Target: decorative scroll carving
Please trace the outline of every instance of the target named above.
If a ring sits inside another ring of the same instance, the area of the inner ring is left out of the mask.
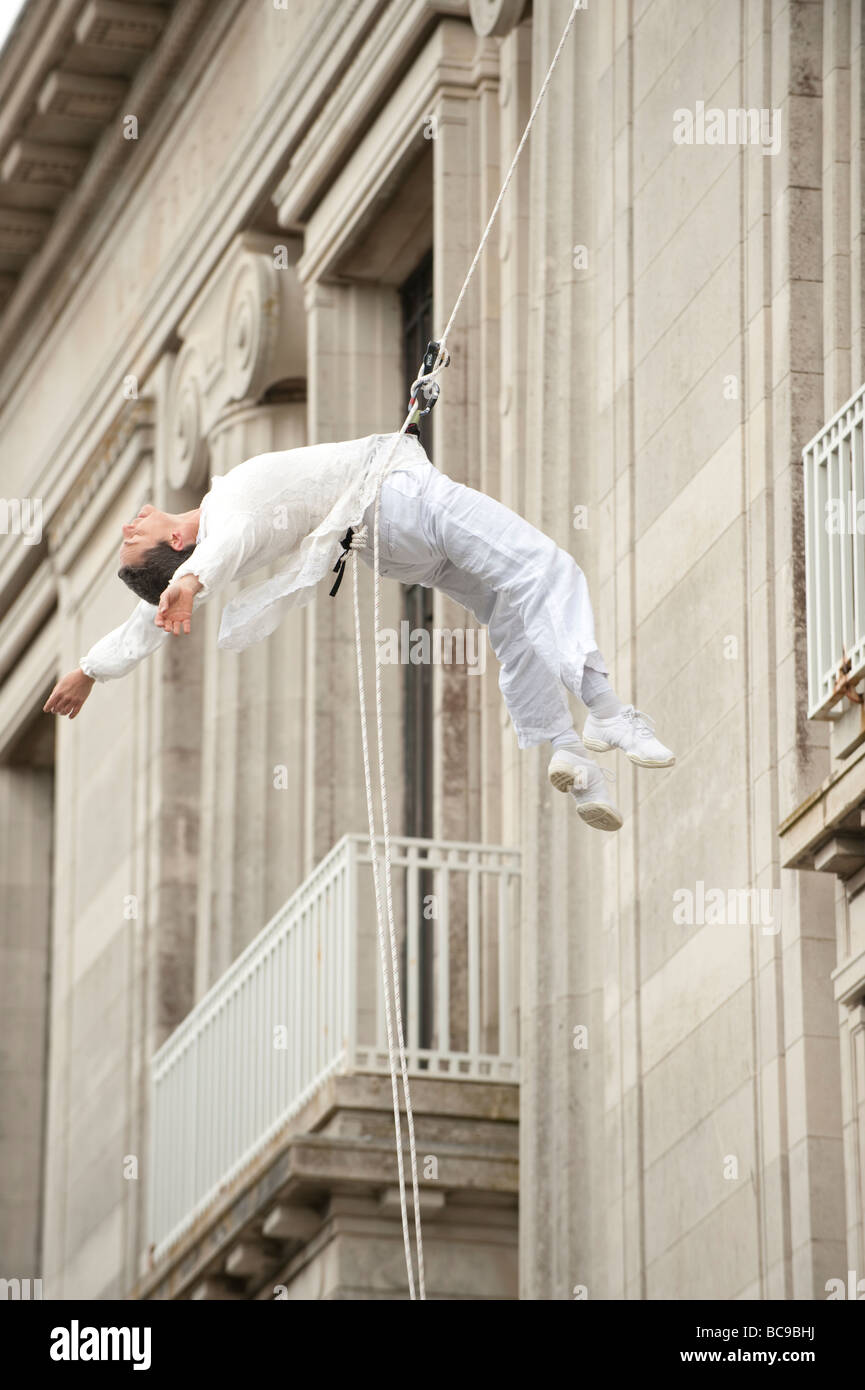
[[[167,454],[167,476],[172,487],[176,489],[204,483],[207,475],[208,453],[203,424],[201,384],[203,372],[202,365],[195,349],[188,346],[181,351],[174,368],[169,396]]]
[[[502,37],[508,34],[521,19],[525,6],[525,0],[470,0],[470,10],[471,20],[476,33],[481,37],[497,36]]]
[[[233,400],[256,399],[270,383],[274,347],[277,335],[279,306],[276,279],[278,273],[271,262],[261,255],[245,255],[236,269],[227,301],[223,337],[223,351],[229,398]]]
[[[306,320],[302,306],[302,290],[293,264],[280,268],[275,261],[273,238],[260,233],[242,232],[221,261],[176,330],[183,345],[173,365],[167,397],[166,477],[175,490],[204,483],[211,463],[211,439],[221,420],[238,406],[260,403],[270,390],[287,381],[294,384],[295,395],[305,384]]]

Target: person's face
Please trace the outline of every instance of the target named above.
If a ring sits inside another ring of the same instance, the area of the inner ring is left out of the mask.
[[[170,535],[167,516],[149,504],[145,504],[135,518],[121,526],[123,538],[119,556],[121,565],[136,564],[160,539],[168,539]]]

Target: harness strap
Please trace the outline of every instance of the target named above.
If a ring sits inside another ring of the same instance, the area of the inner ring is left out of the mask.
[[[336,573],[337,577],[330,591],[331,598],[336,595],[339,589],[345,570],[346,561],[351,545],[353,534],[353,528],[349,527],[345,535],[341,540],[342,552],[333,568],[332,572]]]

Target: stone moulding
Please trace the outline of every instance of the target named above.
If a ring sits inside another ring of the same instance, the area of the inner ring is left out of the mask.
[[[130,470],[117,468],[126,457],[128,463],[127,447],[134,436],[140,432],[138,444],[132,455],[137,458],[143,450],[152,448],[152,430],[154,418],[153,400],[143,397],[126,403],[89,457],[79,476],[78,484],[62,501],[47,509],[52,521],[48,528],[49,548],[58,560],[85,513],[97,497],[102,493],[101,502],[105,507],[123,479],[111,477],[116,470],[124,475]]]
[[[448,94],[473,100],[481,80],[497,81],[497,65],[492,46],[479,45],[468,25],[447,19],[442,21],[395,89],[387,108],[381,112],[334,174],[305,224],[304,252],[298,263],[298,273],[304,284],[338,275],[340,262],[379,216],[423,152],[425,147],[424,126],[429,115]],[[301,212],[300,186],[284,183],[274,196],[281,225],[290,226]]]
[[[172,368],[167,405],[167,475],[173,489],[204,484],[210,455],[208,439],[226,411],[241,403],[256,404],[275,383],[287,379],[303,381],[306,375],[306,319],[301,288],[293,264],[277,268],[275,238],[254,232],[238,236],[178,327],[183,345]]]

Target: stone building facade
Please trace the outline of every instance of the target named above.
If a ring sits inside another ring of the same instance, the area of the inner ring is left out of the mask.
[[[862,0],[588,0],[575,26],[455,328],[429,446],[441,469],[517,509],[571,551],[589,576],[600,643],[621,696],[651,713],[679,761],[657,774],[616,763],[624,828],[614,837],[590,832],[546,780],[547,749],[518,752],[490,667],[477,680],[460,664],[385,669],[386,754],[393,828],[406,839],[405,970],[421,1180],[428,1297],[541,1299],[824,1298],[827,1280],[865,1269],[865,957],[857,897],[865,797],[856,710],[829,724],[808,717],[802,449],[863,383]],[[94,692],[78,720],[54,724],[40,709],[53,682],[132,607],[115,575],[119,525],[147,499],[177,512],[196,505],[212,477],[255,453],[398,429],[417,343],[443,328],[569,13],[571,0],[28,1],[0,59],[0,475],[7,520],[0,561],[0,854],[3,880],[0,1241],[6,1278],[42,1277],[46,1298],[397,1298],[407,1296],[387,1070],[359,1026],[270,1124],[261,1038],[248,1036],[195,1076],[202,1089],[162,1102],[160,1060],[202,1046],[252,969],[270,981],[262,933],[289,903],[289,939],[329,855],[353,856],[366,827],[350,589],[290,615],[270,640],[238,656],[217,650],[218,606],[203,607],[193,636]],[[330,943],[367,942],[368,908],[349,898],[290,976],[328,999],[343,986]],[[454,629],[466,620],[450,601],[385,585],[385,620]],[[410,894],[465,869],[467,886],[430,948]],[[355,962],[350,1017],[376,1013],[368,956]],[[370,576],[362,574],[362,618],[370,636]],[[199,1128],[207,1084],[213,1129]]]

